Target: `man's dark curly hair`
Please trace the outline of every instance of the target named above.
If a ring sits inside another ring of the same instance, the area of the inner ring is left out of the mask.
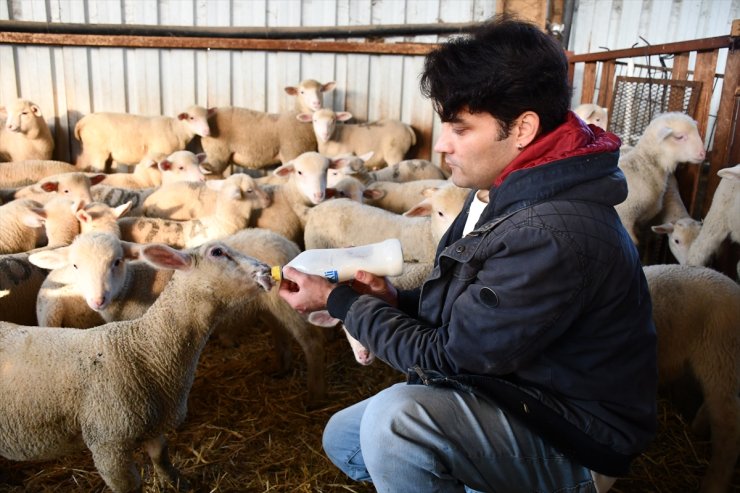
[[[499,122],[507,136],[515,119],[525,111],[533,111],[540,117],[541,133],[547,133],[563,123],[570,105],[571,91],[568,82],[568,64],[564,51],[555,39],[530,23],[521,21],[509,16],[500,16],[476,28],[469,35],[456,38],[442,45],[427,55],[421,79],[421,92],[432,100],[436,110],[443,122],[452,121],[460,110],[465,108],[473,113],[488,112]]]

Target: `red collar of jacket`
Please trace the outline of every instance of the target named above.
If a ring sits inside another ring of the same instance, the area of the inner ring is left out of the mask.
[[[621,140],[614,134],[607,132],[596,126],[586,124],[571,111],[569,111],[565,122],[550,133],[540,136],[531,143],[506,167],[495,181],[493,186],[499,186],[510,173],[520,170],[534,167],[562,159],[594,153],[611,152],[617,151],[621,145]]]

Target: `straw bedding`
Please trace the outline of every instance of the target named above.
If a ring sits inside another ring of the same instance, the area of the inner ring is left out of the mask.
[[[403,376],[378,361],[367,367],[360,366],[354,360],[346,340],[338,333],[327,341],[329,397],[323,407],[307,411],[303,405],[305,394],[305,364],[298,346],[294,347],[294,368],[288,375],[277,376],[270,372],[271,341],[266,330],[254,328],[243,334],[238,347],[226,346],[215,340],[209,342],[201,358],[189,402],[188,418],[180,428],[168,434],[172,461],[199,492],[344,492],[367,493],[374,491],[370,485],[352,482],[336,469],[322,453],[321,435],[324,424],[334,412],[368,396],[395,382],[403,380]],[[667,400],[661,399],[659,405],[659,435],[646,454],[634,463],[631,476],[618,480],[612,491],[619,493],[668,492],[674,493],[696,491],[707,463],[709,444],[692,436],[687,424]],[[99,492],[108,491],[94,468],[88,452],[61,460],[49,462],[11,462],[0,458],[0,492]],[[148,460],[142,452],[136,456],[144,482],[143,493],[157,493],[174,489],[158,485]],[[736,471],[731,491],[740,493],[740,471]]]

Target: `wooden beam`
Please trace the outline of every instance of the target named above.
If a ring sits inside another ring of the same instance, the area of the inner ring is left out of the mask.
[[[660,44],[634,48],[607,51],[600,53],[590,53],[570,56],[569,61],[572,63],[605,61],[620,58],[627,58],[642,57],[650,55],[657,55],[688,52],[693,51],[711,50],[730,47],[733,43],[733,39],[729,35],[721,36],[696,40]]]
[[[614,85],[614,76],[616,68],[615,60],[611,60],[603,63],[602,66],[600,86],[599,94],[597,104],[602,107],[606,107],[610,106]]]
[[[589,62],[585,64],[582,81],[582,86],[581,103],[592,103],[595,91],[596,81],[596,76],[597,62]]]

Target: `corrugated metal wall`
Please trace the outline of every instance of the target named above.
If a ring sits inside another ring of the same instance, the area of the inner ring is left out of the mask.
[[[395,117],[420,128],[438,127],[430,103],[419,95],[418,78],[424,57],[416,56],[173,49],[59,47],[0,45],[0,103],[19,97],[29,98],[41,106],[57,138],[57,158],[68,160],[79,148],[69,132],[79,118],[92,111],[109,111],[174,115],[193,103],[208,106],[236,105],[273,113],[291,108],[293,101],[282,89],[307,78],[337,81],[337,89],[325,97],[326,106],[352,112],[360,121]],[[203,26],[248,26],[273,27],[374,25],[481,21],[496,13],[496,0],[7,0],[0,3],[0,19],[68,23]],[[740,0],[577,0],[570,47],[575,53],[628,47],[640,42],[640,35],[652,44],[728,34],[731,20],[740,16]],[[416,42],[436,42],[437,35],[405,39]]]

